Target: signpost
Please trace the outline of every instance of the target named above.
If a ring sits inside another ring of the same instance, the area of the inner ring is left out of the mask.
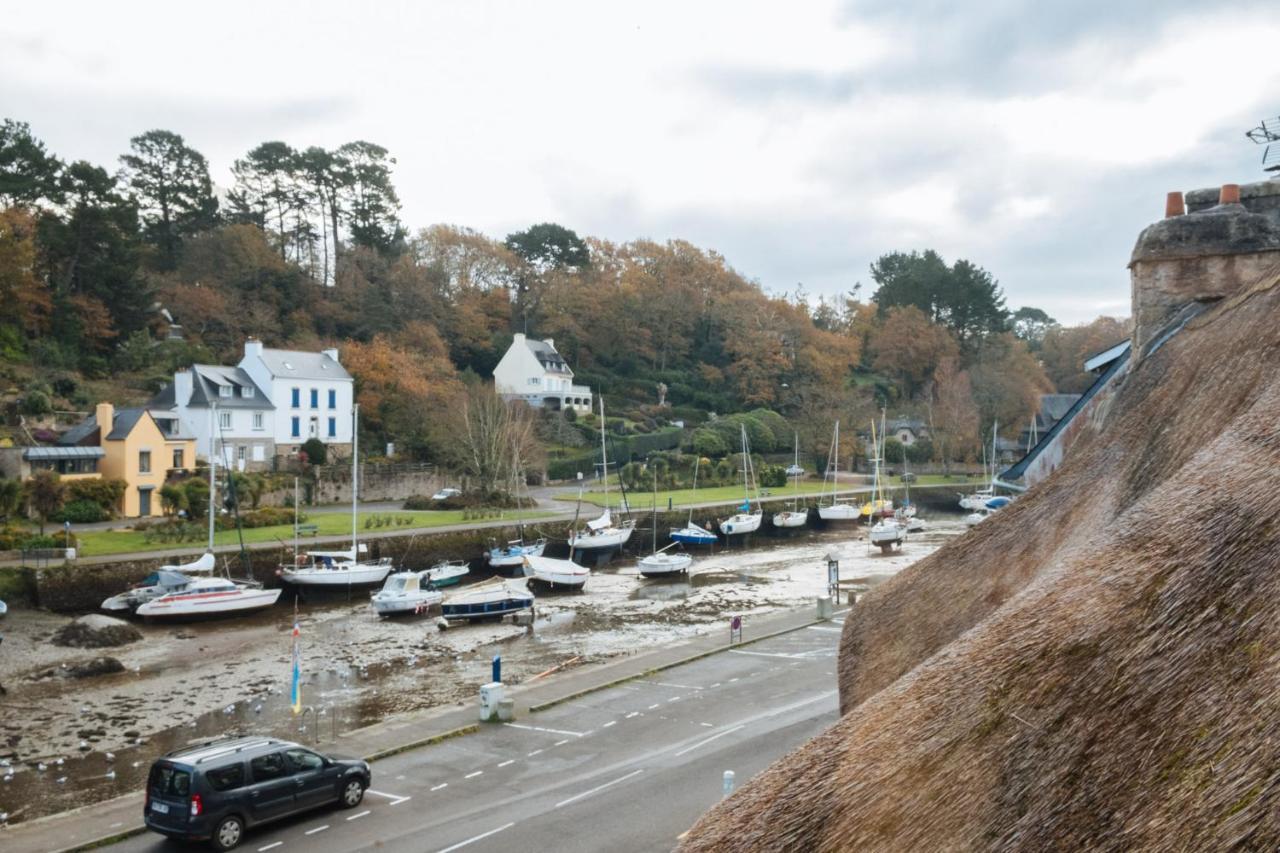
[[[732,619],[730,625],[730,644],[742,641],[742,619],[740,615],[735,615]]]
[[[839,598],[839,564],[838,555],[835,551],[827,553],[828,589],[829,596],[833,602],[838,602]]]

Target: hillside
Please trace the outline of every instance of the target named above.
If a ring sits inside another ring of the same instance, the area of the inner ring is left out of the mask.
[[[1109,410],[1099,416],[1055,475],[1007,510],[869,594],[846,620],[838,675],[843,716],[829,731],[778,763],[703,817],[687,837],[683,850],[1153,850],[1274,849],[1280,841],[1280,795],[1275,768],[1280,762],[1280,704],[1274,699],[1280,674],[1280,432],[1280,271],[1271,247],[1271,272],[1209,308],[1132,367]]]

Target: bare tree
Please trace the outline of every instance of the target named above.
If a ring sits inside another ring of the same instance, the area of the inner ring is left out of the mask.
[[[482,491],[491,492],[514,482],[519,474],[540,456],[542,450],[535,435],[535,415],[524,403],[508,403],[502,400],[491,386],[477,383],[467,388],[455,410],[456,421],[452,431],[453,451],[463,472],[474,481]]]

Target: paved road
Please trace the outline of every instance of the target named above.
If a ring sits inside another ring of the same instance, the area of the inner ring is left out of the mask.
[[[483,726],[481,732],[375,763],[374,783],[361,807],[348,811],[320,811],[250,833],[243,845],[244,850],[316,853],[373,849],[393,851],[491,851],[512,849],[582,851],[670,850],[695,819],[722,796],[723,771],[734,770],[738,785],[836,720],[835,659],[839,621],[804,629],[605,690],[506,725]],[[170,851],[179,847],[150,833],[108,848],[119,851]]]

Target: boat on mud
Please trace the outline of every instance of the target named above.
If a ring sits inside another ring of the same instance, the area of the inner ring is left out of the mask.
[[[453,561],[440,561],[422,573],[425,581],[430,582],[433,586],[440,587],[458,584],[463,577],[470,573],[468,562],[455,560]]]
[[[563,589],[579,591],[583,589],[591,573],[589,568],[581,565],[571,560],[557,559],[540,556],[526,556],[524,564],[524,576],[532,583],[544,586],[550,589]]]
[[[487,553],[487,559],[490,566],[496,569],[509,569],[523,567],[525,556],[542,556],[547,543],[546,538],[540,538],[534,542],[528,544],[522,539],[512,540],[504,547],[493,547]]]
[[[267,608],[275,604],[281,593],[281,589],[265,589],[259,584],[244,581],[238,582],[225,578],[202,578],[193,581],[183,589],[164,594],[143,603],[135,610],[138,616],[149,619],[178,619],[185,620],[245,613]]]
[[[378,615],[386,616],[423,613],[443,600],[443,593],[428,580],[424,579],[425,572],[395,572],[386,579],[383,588],[371,594],[371,606]]]
[[[143,604],[161,596],[186,589],[192,581],[188,574],[208,573],[216,567],[216,561],[213,554],[207,552],[192,563],[163,566],[126,591],[106,599],[100,605],[101,609],[112,613],[134,612]]]
[[[615,523],[609,507],[609,471],[606,446],[606,425],[603,396],[599,400],[600,405],[601,469],[604,496],[602,513],[598,518],[588,521],[582,530],[571,532],[569,539],[569,544],[572,550],[581,551],[610,549],[620,547],[628,541],[635,528],[635,521],[626,517]],[[625,487],[622,491],[622,509],[625,515],[627,509]]]
[[[743,463],[744,502],[738,508],[739,512],[719,524],[721,532],[726,536],[745,535],[759,530],[763,519],[763,511],[760,506],[758,485],[755,484],[747,434],[744,426],[740,425],[740,435]],[[755,486],[756,496],[756,508],[752,512],[751,499],[752,486]]]
[[[446,598],[441,606],[443,618],[450,621],[482,619],[497,617],[529,609],[534,606],[535,595],[526,588],[511,580],[495,578],[490,580],[464,588]]]

